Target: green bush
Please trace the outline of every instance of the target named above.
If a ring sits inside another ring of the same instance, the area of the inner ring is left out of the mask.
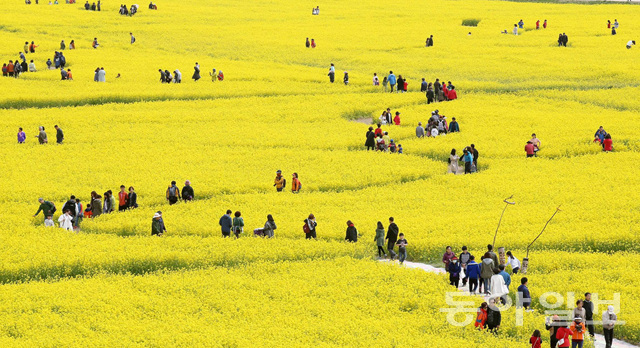
[[[468,19],[463,19],[462,24],[464,26],[468,26],[477,27],[477,26],[480,21],[480,19],[477,19],[472,18]]]

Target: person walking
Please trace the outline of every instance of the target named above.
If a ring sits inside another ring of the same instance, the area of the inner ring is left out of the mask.
[[[398,242],[397,240],[396,245],[398,245],[399,255],[399,263],[402,264],[406,260],[407,256],[406,246],[408,245],[408,241],[405,238],[403,233],[401,233],[400,232]]]
[[[492,277],[490,279],[490,292],[492,298],[499,299],[504,302],[506,295],[510,292],[505,282],[505,279],[502,274],[500,274],[501,270],[498,268],[494,268]]]
[[[193,73],[192,79],[194,79],[194,81],[197,81],[201,78],[200,73],[200,67],[198,63],[196,61],[194,68],[194,75]]]
[[[613,306],[609,305],[607,310],[602,315],[603,330],[603,334],[605,339],[606,348],[612,348],[612,346],[614,335],[614,328],[617,323],[617,315],[615,314],[615,310]]]
[[[479,154],[476,148],[475,149],[475,144],[471,144],[470,146],[472,155],[473,157],[473,166],[476,169],[471,171],[477,171],[478,164],[477,163],[479,155]]]
[[[465,169],[464,174],[471,174],[471,168],[473,161],[473,156],[469,148],[466,148],[465,150],[464,148],[462,160],[464,161],[465,165]]]
[[[347,70],[346,72],[345,70],[344,75],[343,81],[345,85],[348,85],[349,83],[349,76]]]
[[[130,32],[130,43],[133,44],[134,44],[136,40],[133,34]]]
[[[305,225],[304,226],[304,230],[306,234],[306,239],[316,239],[317,237],[316,229],[317,227],[317,222],[314,215],[310,214],[307,219],[304,220]]]
[[[384,250],[385,234],[385,232],[383,224],[379,221],[377,223],[376,234],[374,239],[374,243],[375,241],[377,246],[379,257],[380,258],[385,257],[387,256]]]
[[[188,201],[192,201],[194,198],[194,191],[189,180],[186,180],[183,188],[181,194],[182,192],[182,200],[186,202]]]
[[[375,150],[375,134],[373,130],[373,127],[369,127],[367,132],[366,134],[366,138],[365,145],[367,149],[367,151],[371,150]]]
[[[349,242],[357,242],[358,234],[358,232],[354,225],[352,221],[348,220],[347,223],[347,227],[345,240]]]
[[[430,104],[435,102],[435,96],[434,89],[432,83],[429,83],[427,88],[426,95],[427,100],[427,104]]]
[[[379,77],[378,79],[377,73],[374,73],[373,80],[373,85],[375,86],[379,86],[380,84]]]
[[[53,216],[56,210],[55,204],[49,201],[45,201],[43,198],[39,198],[38,201],[40,203],[39,208],[35,214],[34,213],[33,217],[36,217],[42,210],[45,220],[47,216]]]
[[[465,274],[468,279],[469,285],[469,292],[473,295],[475,294],[477,289],[481,274],[481,266],[475,260],[475,256],[471,255],[469,261],[467,265]]]
[[[388,80],[390,87],[390,92],[393,93],[395,87],[397,82],[396,76],[394,75],[392,71],[391,70],[388,76]]]
[[[293,173],[292,176],[292,193],[296,194],[300,192],[302,186],[297,173]]]
[[[316,48],[316,44],[314,39],[312,37],[311,42],[311,46],[312,50],[314,48]]]
[[[389,224],[386,237],[388,253],[392,261],[395,258],[396,254],[394,251],[394,247],[397,241],[399,230],[398,226],[395,224],[394,219],[395,218],[391,217],[389,219]]]
[[[586,319],[585,324],[587,328],[592,339],[594,339],[593,338],[595,334],[595,330],[593,321],[594,305],[592,301],[591,303],[591,293],[587,292],[586,294],[585,292],[585,299],[583,303],[583,306],[585,310],[585,317]]]
[[[277,227],[273,218],[271,214],[267,214],[267,220],[264,226],[263,230],[264,235],[269,238],[273,238],[274,236],[274,230],[278,228]]]
[[[329,76],[331,84],[332,83],[334,83],[335,77],[335,67],[333,63],[331,63],[329,70],[328,76]]]
[[[234,214],[234,217],[232,221],[232,229],[237,240],[237,238],[239,238],[241,233],[243,232],[244,222],[243,218],[241,216],[241,212],[237,210]]]
[[[64,134],[61,128],[57,125],[54,126],[54,127],[56,130],[56,138],[57,144],[62,144],[64,139]]]
[[[422,127],[422,122],[419,122],[417,127],[416,128],[416,136],[419,138],[423,138],[425,135],[425,130],[423,126]]]
[[[17,139],[19,144],[21,144],[25,143],[26,139],[26,135],[21,126],[17,134]]]
[[[221,217],[219,221],[219,225],[221,226],[221,230],[223,238],[230,237],[231,230],[233,222],[231,216],[232,211],[227,209],[226,214],[225,214]]]
[[[80,230],[80,226],[83,219],[84,214],[83,213],[83,205],[81,204],[81,200],[76,198],[75,201],[75,209],[76,213],[74,217],[73,218],[73,226],[74,230],[78,231]]]
[[[58,218],[59,226],[59,227],[69,231],[73,231],[73,221],[72,223],[73,218],[70,210],[65,210],[62,215]]]
[[[176,185],[176,181],[172,181],[166,192],[166,198],[169,202],[170,205],[177,203],[180,198],[180,191],[178,187]]]
[[[461,266],[457,257],[453,256],[450,261],[447,267],[447,272],[449,273],[449,277],[450,285],[454,286],[457,290],[459,286],[460,275],[461,271]]]
[[[569,348],[571,345],[570,338],[572,335],[572,333],[565,322],[559,322],[558,325],[559,325],[557,329],[556,330],[556,339],[558,340],[557,345],[558,348]]]
[[[491,289],[490,279],[492,278],[493,274],[494,268],[497,269],[491,256],[488,252],[483,255],[481,266],[481,273],[482,283],[484,286],[484,291],[487,295]]]
[[[310,42],[308,37],[306,38],[306,42],[305,44],[306,48],[310,48]]]
[[[453,173],[454,175],[458,173],[459,169],[459,167],[458,163],[460,159],[457,155],[456,153],[456,149],[452,149],[450,156],[448,160],[448,173]]]
[[[467,274],[467,265],[470,261],[470,257],[472,256],[468,251],[467,247],[463,245],[462,250],[462,251],[459,256],[459,261],[462,272],[463,270],[465,275],[462,279],[463,283],[461,284],[463,288],[466,284],[468,279]]]
[[[152,220],[152,231],[151,235],[162,236],[164,232],[161,220],[161,214],[157,213],[155,213]]]
[[[126,187],[124,185],[120,185],[120,190],[118,194],[118,199],[119,203],[118,207],[118,211],[123,211],[129,208],[129,195],[126,191]]]

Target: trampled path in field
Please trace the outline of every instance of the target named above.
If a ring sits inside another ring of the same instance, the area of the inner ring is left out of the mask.
[[[403,267],[418,269],[420,269],[426,272],[440,274],[445,275],[446,273],[445,269],[422,263],[405,261],[403,264]],[[629,348],[640,347],[620,340],[614,339],[612,348]],[[604,336],[600,334],[595,335],[596,340],[594,346],[597,348],[605,348]],[[467,286],[460,286],[458,291],[467,291]],[[390,262],[386,259],[381,260],[381,262]],[[488,299],[488,297],[485,298]]]

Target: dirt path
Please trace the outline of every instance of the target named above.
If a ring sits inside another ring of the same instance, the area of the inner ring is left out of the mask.
[[[446,273],[444,268],[438,268],[427,264],[421,263],[411,262],[405,261],[402,266],[403,267],[419,269],[431,273],[441,274],[444,276]],[[613,343],[612,348],[638,348],[640,347],[623,341],[614,339]],[[605,348],[604,336],[597,334],[595,336],[595,342],[594,346],[597,348]],[[390,261],[387,259],[381,259],[380,262],[391,262],[400,266],[397,261]],[[468,291],[468,286],[463,287],[459,287],[458,291]],[[488,300],[488,297],[485,298]]]

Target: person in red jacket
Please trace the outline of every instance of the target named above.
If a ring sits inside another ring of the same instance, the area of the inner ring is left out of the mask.
[[[475,327],[481,330],[485,328],[486,327],[487,311],[488,304],[484,301],[479,308],[478,308],[476,321],[475,322]]]
[[[540,20],[537,20],[536,23],[536,29],[539,29],[540,27]]]
[[[570,329],[566,327],[566,323],[559,323],[561,326],[558,327],[556,331],[556,337],[558,340],[558,345],[556,345],[560,348],[567,348],[571,346],[570,338],[572,337],[572,333]]]
[[[531,348],[541,348],[542,341],[541,337],[541,333],[539,330],[535,330],[533,333],[531,338],[530,339]]]
[[[612,140],[610,134],[607,134],[604,139],[603,143],[603,147],[604,151],[608,152],[612,151]]]
[[[457,99],[457,93],[454,86],[451,86],[451,90],[448,93],[448,98],[449,100],[453,100]]]
[[[531,141],[527,141],[527,145],[526,143],[524,150],[525,148],[526,156],[527,158],[536,156],[535,155],[535,148],[532,142]]]
[[[375,136],[379,136],[383,134],[381,127],[381,124],[377,124],[377,127],[375,131],[374,132]]]
[[[396,112],[394,119],[394,124],[399,126],[400,124],[400,112]]]

